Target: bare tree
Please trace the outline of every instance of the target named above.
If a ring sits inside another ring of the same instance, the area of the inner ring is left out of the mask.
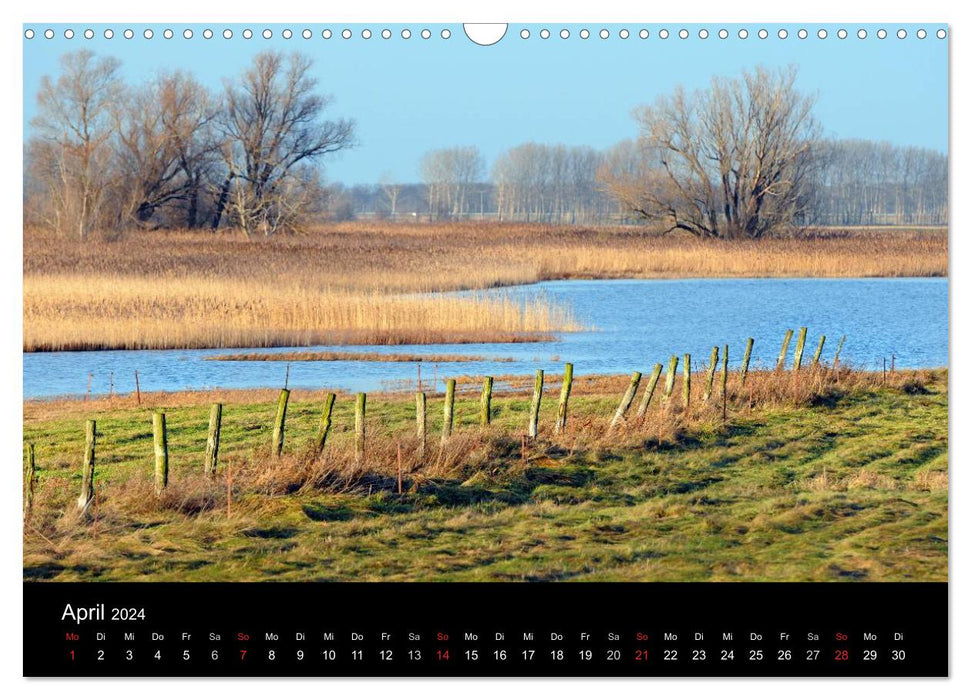
[[[323,115],[331,103],[330,98],[316,93],[317,81],[311,73],[312,61],[305,56],[296,53],[286,57],[282,53],[265,52],[256,56],[252,65],[236,83],[226,83],[223,109],[219,121],[224,138],[223,155],[227,170],[213,219],[213,228],[218,226],[225,206],[231,206],[234,219],[248,234],[259,232],[265,235],[294,226],[314,180],[307,173],[322,157],[352,146],[353,122],[346,120],[324,120]]]
[[[194,228],[199,220],[200,199],[205,181],[214,170],[217,147],[211,126],[215,113],[213,102],[207,90],[190,76],[180,72],[161,75],[131,93],[128,99],[118,103],[116,109],[117,137],[116,156],[120,170],[120,188],[124,190],[121,205],[125,219],[142,225],[154,219],[159,224],[158,210],[168,210],[171,214],[167,222]]]
[[[760,67],[736,79],[714,78],[708,89],[688,94],[681,88],[636,113],[640,128],[639,148],[643,151],[633,172],[603,171],[605,186],[635,214],[660,223],[669,231],[683,230],[699,236],[726,238],[757,238],[782,231],[807,221],[810,179],[815,163],[813,148],[820,134],[812,113],[815,99],[796,90],[796,69],[773,71]]]
[[[111,57],[99,58],[88,50],[66,54],[60,59],[61,72],[56,81],[44,75],[37,98],[38,114],[32,121],[37,136],[30,150],[50,200],[50,223],[55,230],[85,239],[97,228],[107,224],[112,215],[104,206],[112,179],[111,139],[114,133],[112,111],[122,92],[122,85],[118,76],[119,62]]]
[[[396,181],[391,173],[384,173],[381,177],[380,184],[381,190],[385,197],[389,208],[389,217],[392,221],[395,220],[397,212],[397,204],[402,188],[402,184]]]

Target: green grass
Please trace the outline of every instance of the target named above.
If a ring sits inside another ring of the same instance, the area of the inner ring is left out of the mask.
[[[632,429],[607,440],[600,434],[620,392],[580,392],[570,403],[577,433],[558,441],[545,432],[522,464],[519,437],[526,420],[527,396],[495,396],[493,426],[485,432],[476,426],[478,402],[470,393],[457,400],[456,441],[462,445],[448,464],[429,466],[405,477],[406,493],[395,493],[394,445],[401,440],[411,467],[413,397],[369,397],[368,429],[376,463],[336,487],[242,488],[234,495],[232,517],[225,510],[225,481],[199,488],[209,407],[168,405],[172,489],[195,483],[195,491],[155,506],[149,486],[153,461],[149,410],[128,407],[99,412],[97,478],[101,486],[98,523],[70,517],[70,505],[79,491],[84,411],[80,402],[24,423],[25,442],[35,443],[38,474],[37,505],[23,536],[25,580],[183,580],[520,581],[524,580],[719,581],[947,580],[947,375],[934,371],[915,391],[905,382],[853,386],[801,400],[767,402],[762,408],[734,410],[725,427],[712,409],[658,438],[656,429]],[[248,479],[272,462],[265,455],[275,408],[268,402],[225,405],[221,465],[230,464]],[[294,391],[287,424],[288,469],[301,464],[297,456],[316,430],[319,402],[306,402]],[[342,397],[335,408],[334,431],[323,461],[334,457],[344,471],[352,443],[353,401]],[[429,400],[429,462],[435,462],[442,399]],[[544,397],[543,427],[552,425],[555,391]],[[201,489],[210,488],[203,509],[185,507]]]

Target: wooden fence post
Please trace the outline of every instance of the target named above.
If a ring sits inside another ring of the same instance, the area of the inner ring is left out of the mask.
[[[135,381],[136,387],[137,405],[141,405],[141,399],[139,377],[137,368],[134,372]]]
[[[753,347],[754,343],[754,338],[748,337],[740,374],[740,386],[744,386],[747,375]]]
[[[555,434],[559,434],[565,430],[568,418],[568,403],[572,387],[573,375],[573,363],[565,363],[563,379],[554,430]]]
[[[784,369],[789,345],[791,341],[794,331],[790,329],[786,331],[779,355],[776,369],[780,371]]]
[[[314,450],[317,456],[324,450],[332,423],[332,410],[337,396],[333,393],[328,393],[326,397],[317,434],[315,439]]]
[[[155,463],[155,492],[158,497],[168,484],[168,461],[167,438],[166,420],[165,413],[160,411],[153,412],[153,432]]]
[[[644,394],[638,408],[636,415],[637,418],[643,418],[647,411],[663,368],[662,364],[656,363],[653,368],[652,373],[645,388]]]
[[[402,453],[400,441],[397,445],[397,492],[400,496],[403,492],[402,465]]]
[[[637,391],[642,374],[636,371],[632,373],[628,387],[623,396],[610,424],[611,429],[623,421],[633,401]]]
[[[685,352],[683,361],[684,365],[682,370],[683,374],[683,400],[685,411],[690,407],[691,377],[691,355]]]
[[[427,426],[426,415],[426,394],[423,392],[416,392],[416,411],[417,433],[418,444],[417,448],[419,465],[424,458],[426,443],[426,430]]]
[[[728,366],[728,346],[727,344],[723,347],[722,360],[721,383],[722,405],[722,413],[723,421],[727,420],[727,388]]]
[[[703,395],[703,401],[707,403],[710,399],[712,393],[714,376],[717,368],[719,353],[718,347],[714,346],[711,351],[709,366],[707,371],[705,388]]]
[[[483,382],[482,391],[480,401],[480,424],[485,427],[491,423],[491,399],[493,387],[493,376],[485,376]]]
[[[834,357],[834,365],[838,368],[839,359],[840,353],[845,341],[846,337],[845,335],[842,335],[837,347]]]
[[[445,446],[452,432],[454,413],[454,397],[456,384],[455,379],[448,379],[446,383],[442,435],[441,442],[442,446]]]
[[[667,403],[673,392],[679,360],[679,359],[676,355],[672,355],[670,359],[666,375],[666,380],[663,398],[664,403]]]
[[[24,473],[24,508],[23,517],[25,521],[29,519],[33,505],[34,499],[35,477],[35,448],[33,443],[27,444],[26,463]]]
[[[796,371],[800,370],[807,336],[807,327],[800,327],[795,351],[793,368]]]
[[[536,371],[528,427],[527,435],[530,440],[536,439],[538,435],[538,426],[544,381],[544,371],[541,369]]]
[[[811,367],[815,368],[819,365],[822,351],[825,343],[826,337],[825,335],[821,335],[818,345],[813,357]]]
[[[272,436],[272,444],[273,454],[277,457],[281,456],[283,450],[285,435],[285,422],[290,390],[285,388],[281,390],[278,402],[278,408],[274,424]]]
[[[355,455],[358,466],[363,464],[365,457],[365,441],[366,393],[361,392],[356,394],[355,415]]]
[[[87,420],[85,426],[85,449],[82,468],[82,484],[81,493],[77,502],[77,507],[82,513],[86,510],[94,495],[94,480],[96,433],[96,420]]]
[[[222,404],[218,403],[214,403],[211,407],[209,420],[205,459],[205,474],[211,479],[215,479],[217,468],[221,426]]]

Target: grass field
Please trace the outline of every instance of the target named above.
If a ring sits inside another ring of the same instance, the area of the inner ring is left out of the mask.
[[[709,241],[688,237],[652,235],[640,228],[584,228],[518,224],[446,223],[421,225],[354,223],[331,225],[303,235],[253,241],[233,232],[131,232],[112,242],[64,240],[33,229],[24,234],[24,351],[99,349],[272,347],[320,344],[389,344],[529,341],[580,328],[569,311],[541,298],[525,306],[513,300],[472,296],[460,298],[415,294],[488,288],[556,279],[589,278],[946,276],[947,272],[946,230],[825,232],[814,237],[757,241]]]
[[[35,504],[23,534],[25,580],[333,580],[538,581],[542,580],[755,581],[947,580],[947,374],[944,370],[877,374],[825,369],[794,373],[754,372],[742,388],[734,372],[728,378],[728,422],[723,424],[720,401],[701,402],[703,374],[694,375],[691,409],[680,406],[681,379],[666,409],[656,397],[643,421],[631,420],[608,435],[607,425],[628,378],[583,376],[575,381],[567,433],[551,434],[558,388],[552,376],[544,396],[540,438],[523,453],[520,438],[526,425],[530,378],[509,380],[493,399],[493,425],[478,427],[478,383],[462,380],[456,406],[456,431],[440,451],[442,397],[429,397],[429,446],[423,464],[416,460],[413,395],[368,395],[368,453],[363,466],[353,460],[352,397],[338,396],[332,436],[321,458],[311,458],[304,450],[317,426],[323,394],[294,392],[288,416],[286,452],[278,460],[267,455],[276,396],[271,390],[147,395],[138,407],[133,397],[25,402],[25,441],[35,445],[38,475]],[[98,511],[82,518],[72,514],[78,493],[84,418],[98,418]],[[167,410],[172,481],[159,499],[153,494],[150,410]],[[209,401],[225,401],[220,468],[215,483],[201,475]],[[403,453],[403,493],[397,493],[397,446]]]

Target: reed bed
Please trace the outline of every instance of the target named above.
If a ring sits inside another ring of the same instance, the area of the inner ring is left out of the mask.
[[[513,299],[476,296],[420,296],[358,291],[316,290],[257,281],[194,276],[173,279],[69,275],[30,275],[24,279],[24,347],[25,351],[52,350],[260,347],[355,344],[409,344],[493,342],[525,342],[548,339],[554,331],[580,330],[567,311],[538,298],[525,303]]]
[[[354,223],[322,226],[306,234],[253,241],[235,232],[131,232],[111,241],[97,240],[81,243],[30,229],[24,237],[24,351],[40,350],[299,346],[310,344],[512,342],[543,339],[558,332],[579,330],[568,310],[540,297],[526,305],[492,296],[440,297],[425,293],[483,289],[557,279],[596,278],[945,276],[947,272],[947,234],[941,230],[824,231],[810,237],[756,241],[704,241],[689,237],[655,235],[638,227],[584,228],[518,224],[470,223],[408,224]]]

